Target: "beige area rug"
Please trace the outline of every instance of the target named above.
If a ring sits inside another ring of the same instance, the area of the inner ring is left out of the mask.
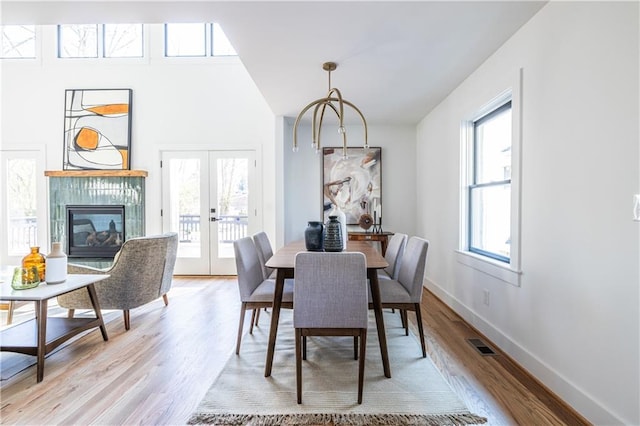
[[[353,359],[353,337],[308,337],[307,360],[303,362],[302,405],[296,403],[294,336],[291,310],[282,310],[272,376],[265,379],[264,372],[270,318],[267,314],[260,317],[261,326],[251,335],[245,333],[239,357],[234,353],[189,420],[189,424],[246,425],[462,425],[486,423],[486,419],[472,414],[454,393],[429,358],[422,358],[419,341],[411,333],[408,338],[399,326],[399,314],[385,313],[392,378],[384,377],[374,318],[371,313],[368,333],[363,401],[362,405],[357,405],[357,361]]]

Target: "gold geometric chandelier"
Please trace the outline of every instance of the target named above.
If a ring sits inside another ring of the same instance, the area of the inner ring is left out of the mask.
[[[333,62],[327,62],[322,65],[324,70],[328,72],[328,93],[326,97],[314,101],[305,106],[299,114],[295,122],[293,130],[293,151],[298,152],[297,134],[298,126],[302,118],[308,110],[313,107],[312,126],[312,147],[319,153],[321,149],[321,132],[325,111],[327,107],[334,111],[338,118],[338,133],[342,135],[343,145],[343,157],[347,159],[347,137],[346,130],[344,126],[344,106],[347,105],[357,112],[362,121],[364,129],[364,148],[368,150],[367,131],[367,126],[365,118],[359,109],[353,104],[343,98],[341,92],[336,88],[331,88],[331,72],[337,68],[337,64]]]

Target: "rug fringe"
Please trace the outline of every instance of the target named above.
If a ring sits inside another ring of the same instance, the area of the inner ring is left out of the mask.
[[[487,422],[486,418],[469,413],[463,413],[440,415],[433,415],[381,414],[295,414],[273,415],[238,414],[223,414],[197,413],[192,416],[187,424],[194,425],[245,426],[275,426],[284,425],[288,426],[301,425],[368,426],[455,426],[483,424]]]

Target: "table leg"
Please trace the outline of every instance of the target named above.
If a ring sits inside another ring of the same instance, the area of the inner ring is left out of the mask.
[[[285,271],[282,267],[277,270],[276,284],[275,285],[274,298],[272,310],[270,330],[265,369],[265,377],[269,377],[271,373],[274,355],[280,311],[284,286],[285,276]]]
[[[46,352],[46,333],[47,311],[47,300],[42,300],[40,301],[35,301],[36,322],[37,332],[37,382],[41,382],[43,380],[44,370],[44,364]]]
[[[371,292],[378,334],[379,343],[381,352],[384,373],[386,377],[390,378],[391,376],[388,354],[385,329],[383,316],[377,271],[376,269],[369,268],[367,271]]]
[[[87,286],[87,288],[92,305],[100,324],[100,330],[102,334],[104,341],[108,341],[108,337],[106,329],[101,312],[97,295],[94,284],[92,283]]]

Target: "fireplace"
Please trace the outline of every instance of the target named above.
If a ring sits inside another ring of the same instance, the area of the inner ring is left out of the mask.
[[[125,205],[66,205],[67,249],[69,258],[113,258],[120,249],[124,241],[125,235]]]

